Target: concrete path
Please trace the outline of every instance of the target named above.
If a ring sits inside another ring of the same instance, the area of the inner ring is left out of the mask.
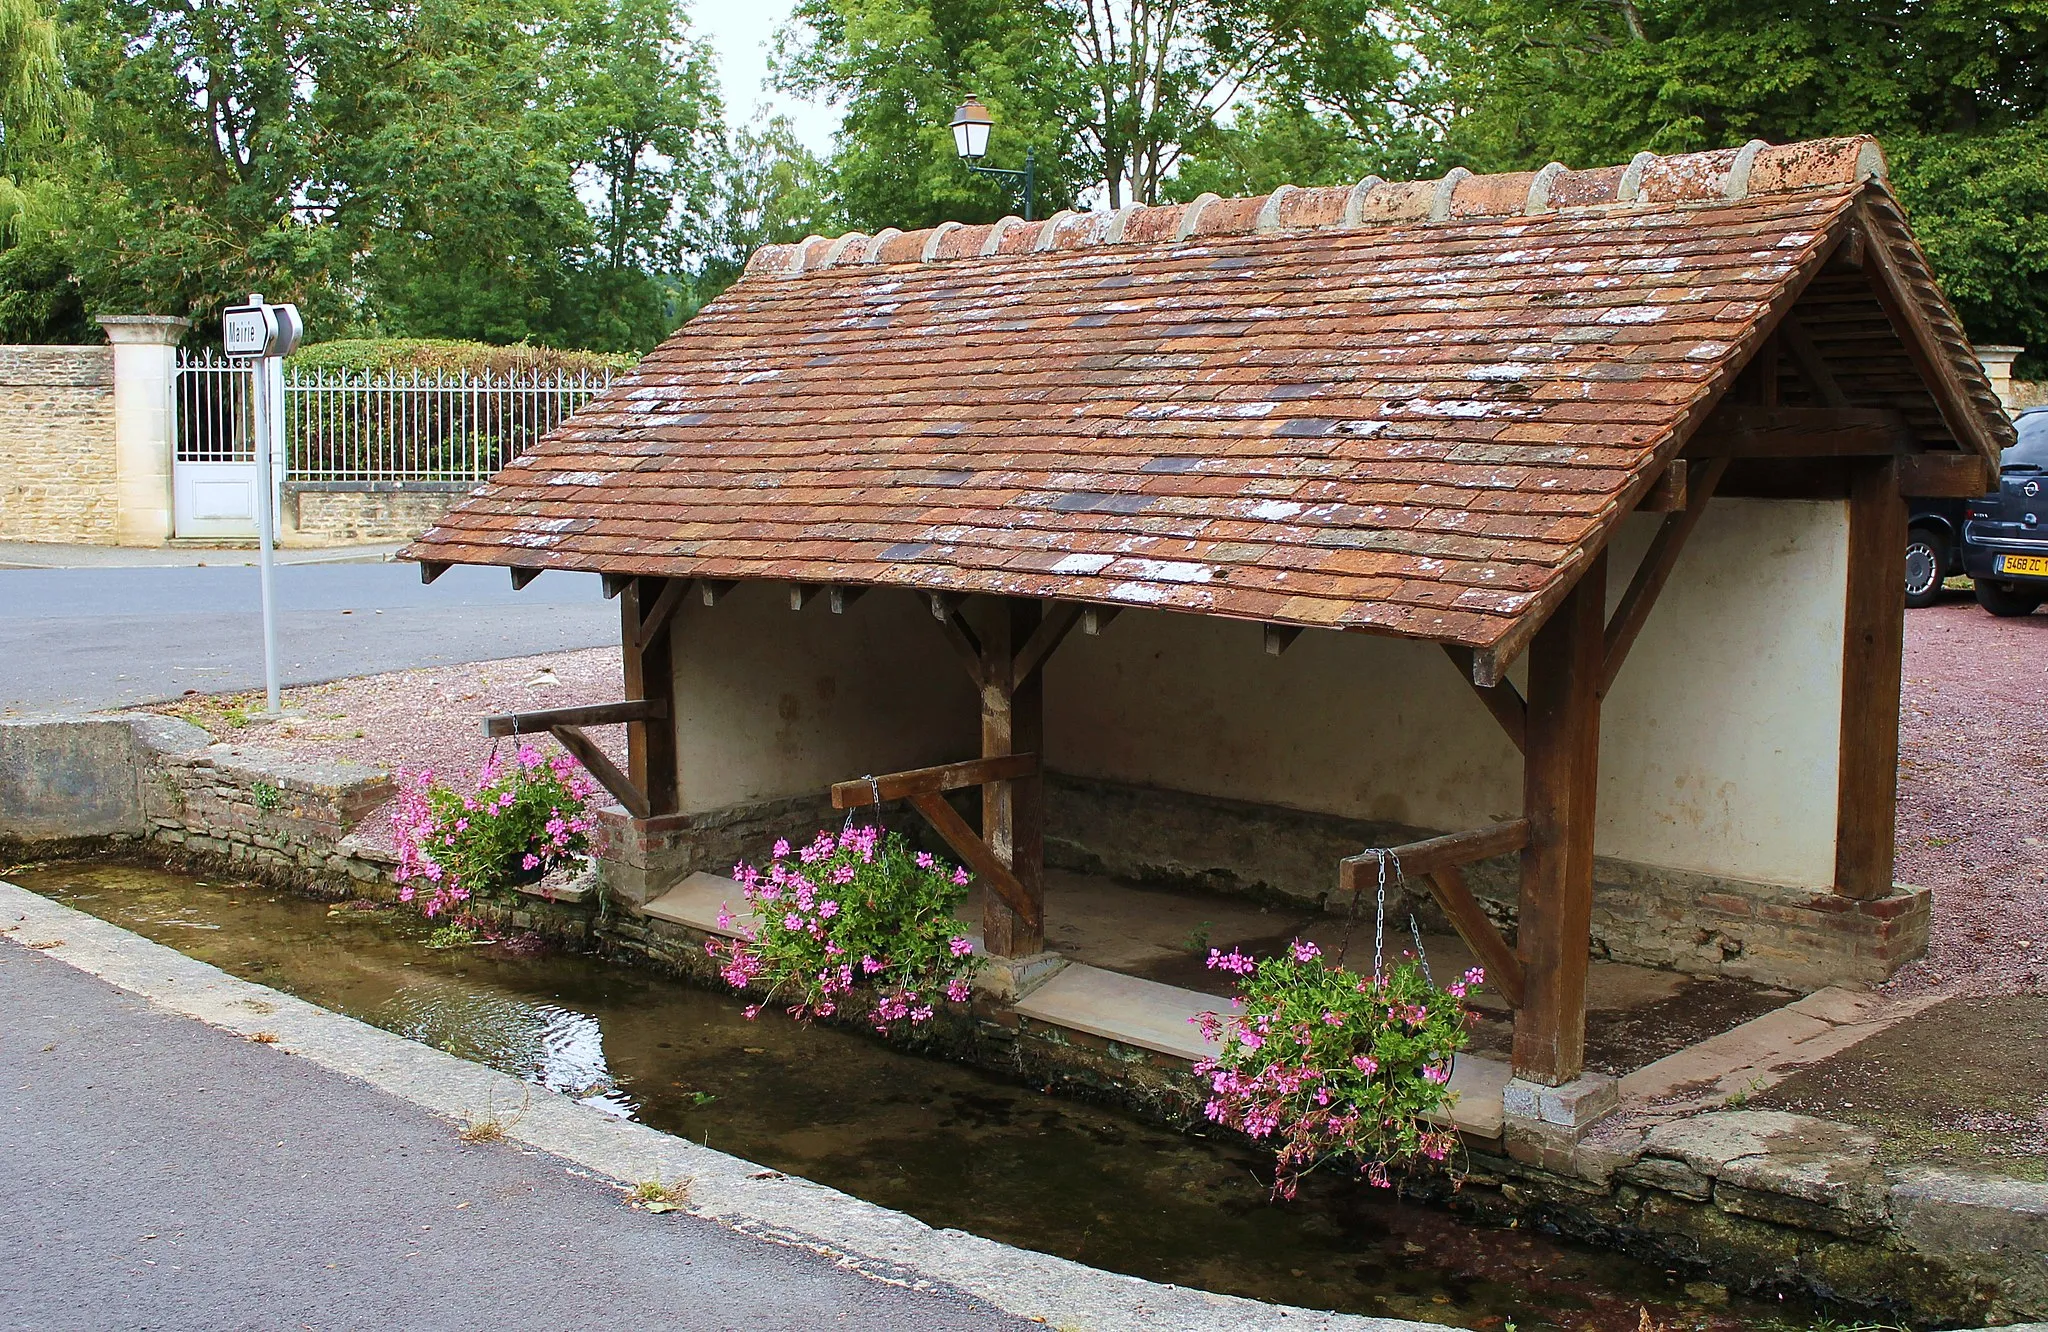
[[[0,569],[0,711],[89,711],[175,697],[190,689],[208,693],[262,687],[263,665],[257,569],[239,563],[245,552],[205,552],[238,560],[234,565],[197,567]],[[618,610],[604,600],[596,576],[550,572],[515,594],[503,569],[452,568],[431,586],[422,585],[416,565],[392,563],[344,563],[283,566],[276,573],[282,679],[287,686],[443,663],[505,658],[615,643]]]
[[[507,1142],[463,1145],[452,1123],[282,1050],[176,1017],[13,941],[0,940],[0,1100],[8,1127],[0,1136],[0,1320],[5,1329],[457,1328],[918,1329],[1023,1329],[1037,1326],[946,1288],[914,1290],[867,1279],[805,1249],[773,1245],[686,1214],[654,1215],[628,1207],[619,1191],[555,1157]]]

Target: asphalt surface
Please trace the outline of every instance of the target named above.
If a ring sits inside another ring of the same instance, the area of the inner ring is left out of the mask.
[[[194,690],[211,693],[263,687],[263,659],[258,569],[237,564],[201,567],[0,569],[0,712],[88,711],[166,699]],[[529,655],[616,642],[617,610],[604,600],[596,575],[548,573],[514,593],[505,570],[457,567],[425,586],[413,564],[352,563],[281,566],[275,573],[281,677],[287,686],[428,665]]]
[[[1026,1329],[1036,1327],[954,1291],[914,1291],[848,1273],[817,1255],[748,1238],[684,1214],[652,1215],[629,1207],[618,1190],[577,1173],[562,1160],[503,1142],[463,1145],[454,1125],[355,1081],[275,1049],[162,1011],[10,940],[0,940],[0,1329],[563,1329],[577,1327],[713,1329]]]

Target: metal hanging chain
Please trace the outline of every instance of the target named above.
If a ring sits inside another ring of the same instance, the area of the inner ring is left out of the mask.
[[[1434,982],[1426,952],[1414,913],[1410,911],[1409,918],[1411,935],[1415,944],[1417,956],[1426,981],[1434,988]]]
[[[873,824],[878,830],[882,828],[882,800],[877,779],[873,774],[864,775],[864,780],[869,784],[873,800]],[[848,809],[842,828],[842,838],[851,832],[855,826],[855,819],[860,807],[853,807]]]
[[[1391,860],[1396,886],[1405,883],[1405,876],[1401,868],[1398,853],[1388,848],[1372,848],[1365,852],[1375,858],[1377,870],[1373,976],[1376,983],[1383,978],[1384,922],[1388,876],[1388,865]],[[1336,963],[1341,966],[1347,953],[1355,922],[1362,888],[1355,888],[1347,915],[1346,926],[1336,957]]]

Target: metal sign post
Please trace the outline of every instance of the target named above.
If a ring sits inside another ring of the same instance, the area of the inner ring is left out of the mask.
[[[254,359],[252,404],[257,477],[260,591],[263,626],[266,697],[266,715],[274,717],[282,714],[274,604],[274,558],[277,479],[283,466],[284,430],[283,358],[298,345],[304,327],[294,304],[267,304],[261,294],[251,294],[246,305],[225,309],[222,323],[223,349],[231,359]]]

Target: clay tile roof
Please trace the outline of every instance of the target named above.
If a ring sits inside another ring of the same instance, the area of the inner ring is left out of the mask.
[[[1927,413],[1939,446],[1994,450],[2011,431],[1884,185],[1877,142],[1855,138],[1635,160],[1620,166],[1299,189],[1240,199],[826,238],[762,248],[738,283],[597,399],[455,509],[407,553],[418,560],[672,576],[901,586],[1164,607],[1264,622],[1390,632],[1509,654],[1528,637],[1851,230],[1891,259],[1943,383]]]

